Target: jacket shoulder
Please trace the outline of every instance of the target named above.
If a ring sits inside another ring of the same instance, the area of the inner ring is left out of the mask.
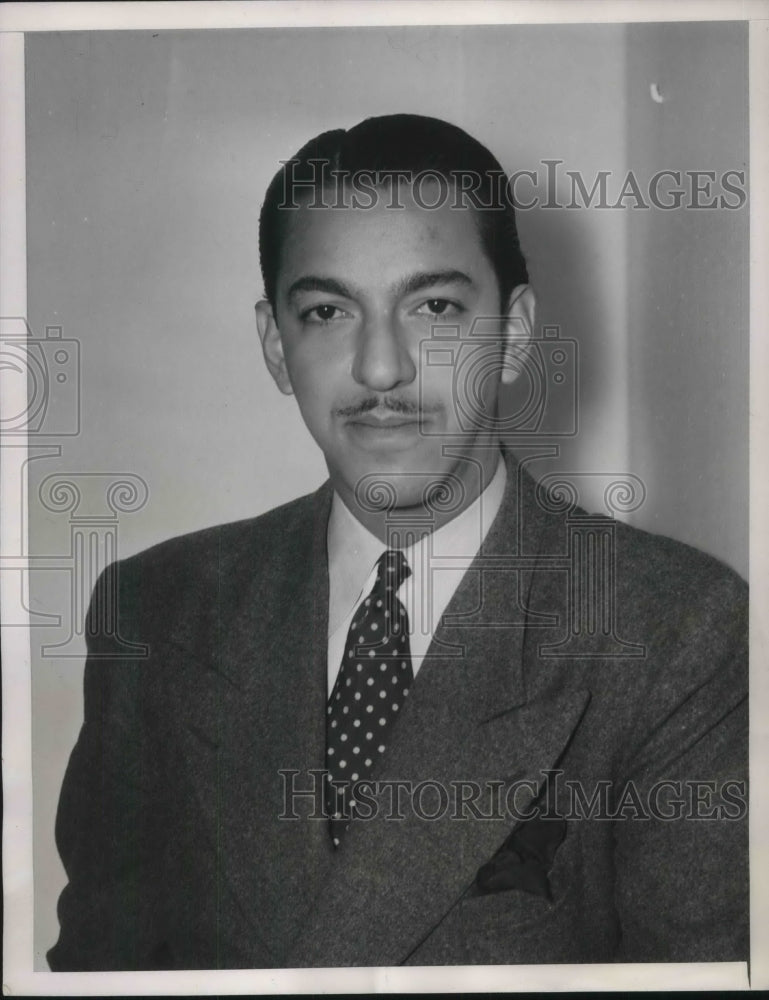
[[[722,561],[687,544],[622,524],[616,528],[616,590],[613,599],[617,635],[644,650],[640,659],[627,659],[623,673],[620,689],[625,697],[638,683],[637,724],[628,724],[628,745],[632,744],[631,729],[650,733],[666,717],[681,719],[689,712],[716,727],[718,719],[740,705],[747,692],[748,587],[744,580]],[[696,720],[692,719],[682,729],[697,732]]]
[[[546,650],[537,661],[543,677],[549,677],[548,662],[562,682],[564,672],[557,665],[568,662],[571,681],[589,687],[599,701],[614,700],[629,726],[624,710],[647,703],[650,710],[663,701],[668,706],[714,680],[730,689],[729,701],[744,694],[747,683],[748,588],[744,580],[722,561],[688,544],[607,518],[601,520],[576,508],[566,517],[553,518],[545,535],[540,572],[536,573],[532,593],[534,611],[552,616],[558,624],[537,634],[535,648]],[[568,658],[549,661],[548,656]]]
[[[719,559],[686,543],[616,521],[616,551],[618,586],[623,590],[632,588],[637,600],[643,598],[656,604],[680,609],[691,604],[712,606],[713,610],[746,604],[748,587],[741,576]]]
[[[246,592],[259,602],[266,602],[279,580],[296,581],[306,566],[321,531],[325,535],[331,493],[325,487],[255,517],[218,525],[168,539],[107,567],[94,588],[86,628],[89,635],[97,637],[117,614],[124,639],[145,642],[152,636],[195,635],[202,641],[203,635],[214,634],[223,608],[235,606]],[[96,637],[89,643],[92,653],[103,645]]]
[[[258,516],[220,524],[169,538],[119,562],[122,573],[137,573],[145,578],[149,574],[183,573],[188,567],[197,575],[211,569],[221,572],[227,565],[246,557],[257,558],[261,552],[268,549],[277,555],[281,550],[289,549],[304,536],[316,517],[318,505],[323,503],[323,488],[315,493],[308,494],[272,509]]]

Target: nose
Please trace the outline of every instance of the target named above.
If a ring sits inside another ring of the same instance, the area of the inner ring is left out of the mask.
[[[409,351],[402,332],[395,321],[388,315],[381,315],[369,318],[359,331],[352,371],[353,376],[358,383],[373,391],[384,392],[390,391],[399,386],[411,383],[416,378],[416,367]]]

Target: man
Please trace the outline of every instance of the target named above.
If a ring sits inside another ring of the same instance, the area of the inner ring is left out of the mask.
[[[738,960],[747,958],[745,587],[717,561],[680,544],[588,515],[540,489],[506,445],[509,428],[497,400],[520,377],[533,350],[534,304],[502,170],[490,152],[461,130],[433,119],[396,114],[318,136],[282,167],[267,191],[259,224],[265,297],[255,309],[266,362],[281,392],[292,393],[327,462],[330,480],[315,493],[254,519],[171,540],[107,570],[89,611],[84,725],[65,776],[56,834],[69,879],[59,905],[61,936],[48,957],[53,970],[568,962]],[[147,655],[121,656],[111,616],[117,599],[120,641],[139,644]]]

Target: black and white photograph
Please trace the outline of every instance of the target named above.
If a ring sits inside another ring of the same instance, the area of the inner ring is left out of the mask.
[[[769,983],[760,844],[768,832],[760,779],[766,762],[766,475],[765,281],[767,144],[754,123],[766,95],[769,4],[648,4],[272,3],[217,4],[96,4],[12,4],[1,15],[3,279],[0,307],[5,959],[11,993],[446,992],[595,989],[752,989]]]

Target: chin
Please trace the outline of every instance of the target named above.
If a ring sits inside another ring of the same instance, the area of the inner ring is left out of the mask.
[[[426,471],[422,468],[408,467],[380,468],[366,473],[359,478],[354,492],[357,501],[364,510],[374,513],[395,509],[422,508],[426,501],[438,492],[445,491],[446,474],[445,470]]]

